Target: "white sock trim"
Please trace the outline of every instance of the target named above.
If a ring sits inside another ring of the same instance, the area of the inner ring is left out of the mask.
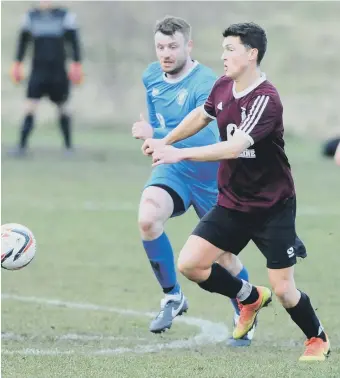
[[[236,297],[239,301],[243,301],[247,299],[250,295],[252,290],[252,286],[249,282],[245,281],[242,278],[242,287],[240,291],[238,293]]]

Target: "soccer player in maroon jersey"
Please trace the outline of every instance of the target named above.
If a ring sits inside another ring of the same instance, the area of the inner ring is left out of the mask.
[[[274,292],[290,316],[306,336],[305,350],[299,361],[324,361],[330,352],[330,343],[307,295],[296,288],[294,278],[294,266],[296,262],[297,240],[295,226],[296,205],[294,184],[289,163],[284,149],[282,112],[283,108],[277,90],[260,70],[260,64],[266,50],[267,42],[265,31],[254,23],[233,24],[223,32],[223,58],[225,75],[217,80],[204,106],[194,110],[171,132],[162,140],[146,140],[143,146],[143,152],[148,155],[152,154],[154,165],[178,162],[182,160],[207,161],[220,161],[218,180],[219,190],[218,203],[207,215],[203,217],[181,251],[178,263],[179,270],[188,278],[207,291],[238,299],[242,306],[240,317],[233,333],[234,338],[241,338],[253,325],[259,311],[271,301],[272,292],[267,288],[255,286],[234,277],[215,261],[227,251],[237,255],[252,239],[266,259],[270,283]],[[217,119],[222,142],[209,146],[179,149],[171,146],[174,142],[187,138],[202,129],[213,119]]]

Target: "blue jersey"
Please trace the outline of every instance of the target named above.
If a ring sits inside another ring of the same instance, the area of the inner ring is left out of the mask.
[[[213,71],[207,67],[196,62],[191,70],[184,76],[176,80],[171,80],[165,76],[158,61],[148,66],[143,75],[143,81],[147,94],[147,101],[149,117],[149,121],[154,129],[154,138],[163,138],[173,129],[194,109],[204,104],[217,78]],[[201,162],[183,161],[175,165],[177,169],[186,176],[206,182],[212,180],[212,185],[216,185],[216,179],[218,162]],[[202,146],[217,143],[219,140],[219,132],[216,122],[212,122],[207,126],[196,134],[182,141],[176,143],[175,146],[179,148]]]

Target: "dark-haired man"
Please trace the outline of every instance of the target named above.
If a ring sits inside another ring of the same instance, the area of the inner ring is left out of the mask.
[[[242,337],[250,330],[256,320],[258,312],[271,301],[272,293],[267,287],[257,287],[230,274],[226,269],[222,269],[215,261],[228,250],[237,256],[250,240],[254,241],[266,259],[270,283],[274,292],[292,319],[307,337],[306,348],[299,361],[324,361],[330,352],[330,343],[307,295],[295,287],[294,272],[298,247],[295,226],[296,203],[294,184],[289,163],[284,149],[282,113],[283,109],[277,90],[260,70],[260,64],[266,51],[267,41],[265,31],[253,22],[230,25],[223,33],[223,59],[225,75],[216,82],[204,106],[194,110],[170,133],[161,141],[146,140],[143,146],[144,154],[153,153],[153,165],[174,164],[185,161],[206,162],[220,161],[218,180],[219,195],[217,205],[203,217],[181,251],[178,263],[179,270],[189,279],[197,283],[205,290],[238,299],[242,305],[239,319],[233,333],[235,339]],[[210,146],[179,149],[170,145],[202,131],[216,118],[222,141]]]

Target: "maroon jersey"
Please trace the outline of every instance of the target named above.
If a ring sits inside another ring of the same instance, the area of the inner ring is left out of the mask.
[[[226,141],[236,132],[242,132],[249,140],[252,145],[236,159],[222,160],[219,167],[218,180],[219,191],[218,204],[224,207],[244,212],[250,212],[256,210],[270,207],[279,201],[294,195],[294,185],[288,160],[284,150],[284,143],[283,136],[284,130],[282,117],[283,109],[279,95],[275,87],[262,74],[261,78],[249,88],[242,92],[235,92],[234,83],[231,79],[224,76],[217,80],[204,106],[207,115],[217,119],[221,140]]]

